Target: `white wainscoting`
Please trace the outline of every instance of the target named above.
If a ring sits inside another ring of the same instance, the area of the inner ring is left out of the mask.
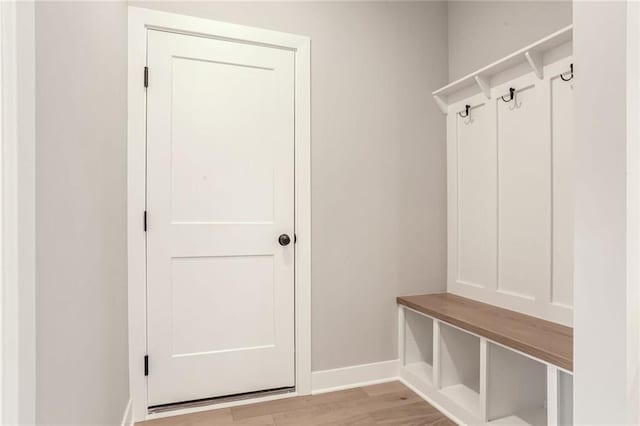
[[[457,294],[571,326],[573,312],[573,81],[563,81],[560,76],[568,77],[572,59],[565,46],[542,57],[543,78],[532,72],[508,77],[508,70],[496,78],[500,82],[492,85],[489,98],[485,93],[474,94],[449,105],[447,124],[449,252],[448,261],[448,291]],[[510,88],[515,88],[515,98],[509,101]],[[470,104],[469,116],[463,117],[465,109]]]

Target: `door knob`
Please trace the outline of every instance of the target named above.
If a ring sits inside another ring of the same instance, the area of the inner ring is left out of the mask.
[[[285,246],[289,245],[291,241],[290,237],[286,234],[283,234],[279,236],[278,241],[281,246]]]

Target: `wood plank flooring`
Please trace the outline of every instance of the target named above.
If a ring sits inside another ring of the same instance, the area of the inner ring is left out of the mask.
[[[207,425],[234,426],[278,426],[361,425],[446,426],[456,424],[401,383],[396,381],[387,383],[310,396],[304,396],[234,407],[141,422],[135,426],[203,426]]]

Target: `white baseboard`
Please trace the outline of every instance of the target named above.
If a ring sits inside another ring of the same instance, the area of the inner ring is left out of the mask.
[[[132,415],[133,414],[132,407],[132,399],[129,399],[126,405],[124,413],[122,419],[121,426],[133,426],[134,424],[133,418]]]
[[[358,365],[335,369],[312,372],[312,394],[316,394],[329,392],[391,381],[398,380],[399,374],[399,360],[390,360],[376,363]]]

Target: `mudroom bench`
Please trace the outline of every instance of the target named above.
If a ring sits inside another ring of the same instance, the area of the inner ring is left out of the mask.
[[[573,416],[573,332],[572,328],[448,293],[398,297],[399,317],[399,354],[401,362],[401,377],[424,396],[461,424],[542,425],[571,425]]]

